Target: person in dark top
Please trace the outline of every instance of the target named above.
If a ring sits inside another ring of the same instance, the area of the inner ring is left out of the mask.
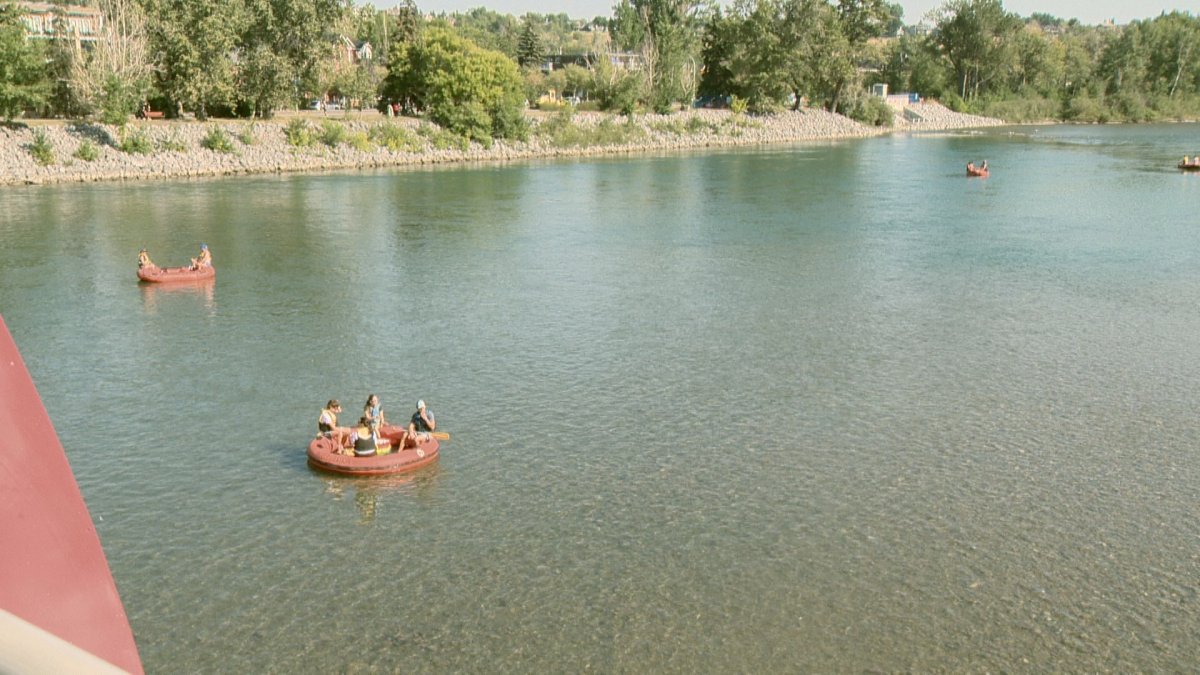
[[[422,400],[417,401],[417,410],[412,416],[407,431],[407,438],[412,439],[414,444],[429,438],[429,432],[436,430],[436,422],[433,413],[426,408],[426,403]]]
[[[374,426],[368,417],[364,416],[360,418],[358,425],[351,433],[351,441],[355,456],[372,456],[378,454],[380,446],[380,442],[375,432]]]

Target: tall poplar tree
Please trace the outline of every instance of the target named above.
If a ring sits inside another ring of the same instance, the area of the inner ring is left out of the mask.
[[[2,3],[0,7],[0,116],[10,120],[28,108],[42,105],[49,92],[49,83],[43,77],[43,58],[39,44],[27,39],[25,26],[21,19],[23,12],[13,3]]]

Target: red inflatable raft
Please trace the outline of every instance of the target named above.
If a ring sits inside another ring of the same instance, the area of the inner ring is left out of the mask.
[[[140,268],[137,273],[138,278],[142,281],[154,283],[198,282],[210,280],[215,278],[215,268],[209,266],[194,270],[190,267],[162,267],[152,266]]]
[[[967,167],[967,177],[988,177],[989,173],[988,169],[983,169],[972,167]]]
[[[342,474],[366,476],[392,474],[415,470],[436,461],[439,453],[439,441],[432,437],[399,450],[377,455],[364,457],[339,454],[335,443],[332,439],[322,436],[316,438],[309,444],[307,452],[308,463],[315,468]],[[390,441],[394,449],[404,435],[405,429],[392,425],[384,425],[380,431],[380,436]]]

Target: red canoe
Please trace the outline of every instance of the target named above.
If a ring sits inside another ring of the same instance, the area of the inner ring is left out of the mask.
[[[162,267],[153,266],[138,269],[137,276],[142,281],[156,283],[197,282],[210,280],[215,278],[215,268],[209,266],[197,270],[189,267]]]
[[[336,473],[362,476],[392,474],[411,471],[436,461],[439,453],[439,441],[432,437],[419,443],[414,447],[407,447],[397,452],[366,457],[349,456],[337,453],[334,440],[322,436],[315,439],[309,444],[307,452],[309,464],[316,468]],[[380,436],[387,439],[395,446],[404,432],[403,428],[391,425],[383,425]]]

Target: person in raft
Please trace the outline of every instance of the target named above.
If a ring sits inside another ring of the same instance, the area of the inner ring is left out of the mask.
[[[321,411],[318,420],[318,434],[333,439],[339,449],[347,445],[351,432],[351,428],[338,426],[337,415],[343,411],[340,402],[332,398]]]
[[[980,170],[984,172],[988,171],[988,164],[986,159],[984,159],[980,167]]]
[[[355,456],[372,456],[386,450],[388,446],[387,442],[378,437],[376,428],[369,418],[364,415],[360,418],[358,426],[351,433],[351,442]]]
[[[422,400],[417,401],[417,409],[411,418],[407,431],[406,437],[413,439],[414,444],[429,439],[429,434],[436,429],[436,422],[433,413],[426,408],[426,403]]]
[[[152,261],[147,253],[147,249],[143,247],[140,251],[138,257],[138,269],[156,269],[157,267]]]
[[[379,397],[374,394],[370,394],[364,406],[363,412],[363,416],[371,420],[373,425],[377,427],[382,427],[386,423],[380,403]]]
[[[196,270],[212,266],[212,256],[206,244],[201,243],[199,256],[191,259],[191,269]]]

